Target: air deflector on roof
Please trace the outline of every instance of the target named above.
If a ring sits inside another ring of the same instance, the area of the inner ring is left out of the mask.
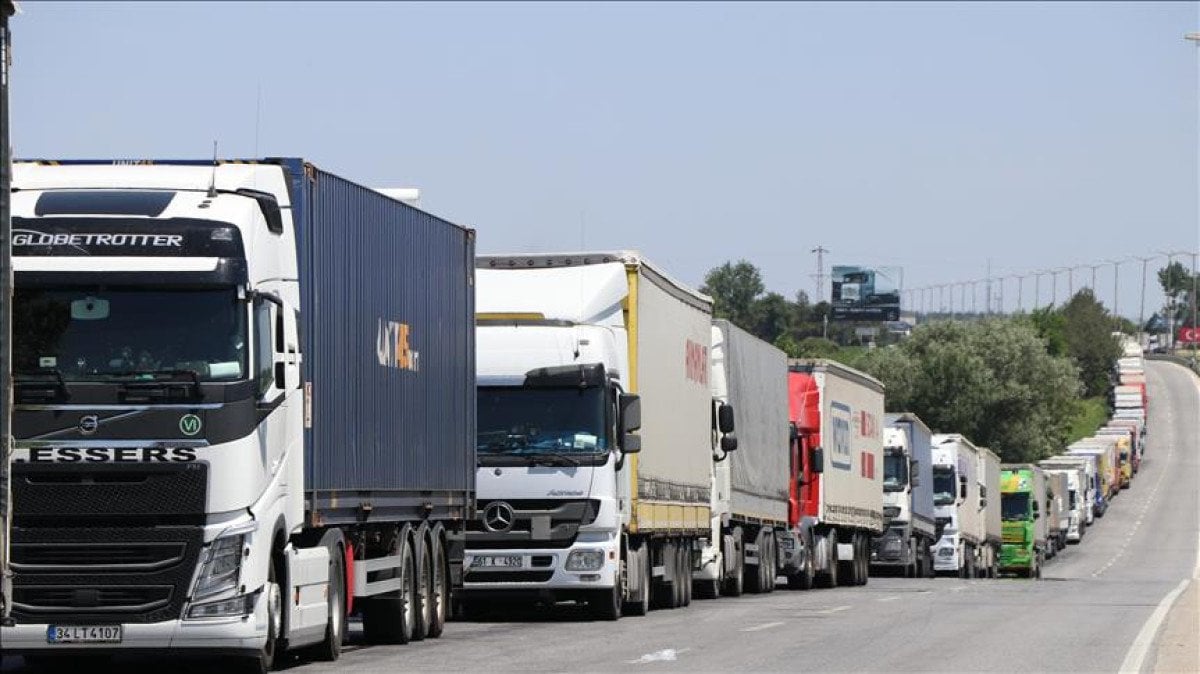
[[[157,217],[167,208],[175,193],[171,191],[131,190],[67,190],[45,192],[39,196],[35,206],[35,216],[74,215],[121,215]]]

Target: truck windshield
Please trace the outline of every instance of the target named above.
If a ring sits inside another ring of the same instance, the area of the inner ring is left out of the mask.
[[[954,468],[947,466],[933,466],[933,481],[934,505],[950,505],[954,504],[956,499],[955,474]]]
[[[16,376],[47,373],[62,377],[63,381],[103,381],[168,372],[194,373],[199,380],[234,380],[246,377],[246,306],[238,301],[236,289],[181,289],[83,286],[66,288],[16,288],[13,298],[13,361]]]
[[[482,455],[534,455],[547,452],[562,454],[596,454],[608,452],[604,389],[600,387],[578,388],[528,388],[485,387],[479,389],[477,412],[478,425],[477,452]]]
[[[889,453],[884,455],[884,468],[883,487],[884,491],[902,491],[908,483],[908,458],[903,454],[893,454]]]
[[[1002,494],[1001,503],[1002,519],[1005,521],[1023,521],[1029,519],[1029,494],[1025,492],[1019,493],[1008,493]]]

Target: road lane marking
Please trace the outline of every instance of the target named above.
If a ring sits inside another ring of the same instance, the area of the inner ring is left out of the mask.
[[[888,602],[896,600],[901,597],[898,595],[894,595],[892,596],[882,597],[877,599],[876,601],[881,602]]]
[[[755,632],[781,626],[785,623],[782,622],[771,622],[741,629],[740,632]]]
[[[848,610],[853,607],[847,605],[842,605],[815,612],[821,615],[827,615],[843,611]]]
[[[676,661],[679,654],[691,650],[687,648],[675,649],[668,648],[650,653],[644,654],[637,659],[627,661],[628,664],[642,664],[654,662],[672,661]]]

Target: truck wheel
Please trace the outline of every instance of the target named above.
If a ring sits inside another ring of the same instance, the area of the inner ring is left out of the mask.
[[[428,635],[429,629],[433,621],[432,612],[434,607],[433,590],[433,550],[426,537],[422,535],[417,538],[418,542],[415,558],[416,563],[415,588],[414,597],[417,603],[414,613],[416,618],[413,630],[413,640],[422,640]]]
[[[692,547],[689,541],[685,541],[681,549],[681,556],[683,572],[683,587],[684,601],[683,606],[690,606],[693,596],[694,570],[692,560]]]
[[[329,578],[327,624],[324,640],[315,647],[314,654],[317,659],[329,662],[338,660],[341,654],[346,625],[345,558],[340,549],[335,547],[333,551],[335,557],[330,561]]]
[[[725,580],[722,593],[727,596],[737,597],[742,595],[744,591],[745,571],[745,558],[743,532],[740,528],[735,528],[732,537],[735,542],[734,559],[732,566],[732,573]]]
[[[400,563],[401,589],[385,595],[369,598],[363,603],[363,627],[364,637],[368,643],[381,644],[406,644],[412,639],[413,627],[416,617],[413,549],[407,527],[399,538],[392,540],[392,551],[400,550]],[[395,577],[396,570],[391,570],[382,574],[384,578]]]
[[[642,582],[636,597],[624,603],[623,614],[632,616],[645,616],[650,606],[651,592],[650,592],[652,580],[649,555],[635,555],[641,566],[641,574]]]
[[[619,577],[613,588],[606,590],[599,590],[593,591],[586,601],[589,615],[595,620],[616,621],[621,617],[621,590],[622,584]]]
[[[803,568],[800,572],[787,575],[787,587],[791,590],[807,590],[812,589],[814,582],[814,562],[811,549],[805,551],[805,562]],[[803,541],[800,545],[804,545]]]
[[[685,565],[683,561],[683,541],[677,541],[674,551],[674,557],[675,579],[672,585],[673,595],[673,604],[671,608],[680,608],[685,605],[686,597],[684,586],[686,582],[686,574]]]
[[[283,605],[281,592],[277,582],[276,560],[273,558],[270,562],[266,587],[267,613],[267,635],[263,646],[257,655],[246,658],[240,658],[235,661],[235,671],[247,674],[265,674],[271,671],[274,667],[279,636],[282,628]]]
[[[449,576],[446,561],[448,556],[445,549],[445,544],[440,532],[435,531],[432,538],[433,564],[432,568],[431,617],[427,633],[428,638],[439,638],[443,632],[447,618],[447,608],[450,595]]]
[[[845,561],[839,559],[838,578],[838,586],[850,586],[857,585],[858,563],[857,547],[855,544],[857,540],[854,534],[851,534],[850,540],[852,551],[852,559]],[[836,542],[840,539],[832,539]]]
[[[675,560],[675,547],[673,541],[667,540],[661,542],[658,547],[659,557],[663,570],[663,574],[655,583],[652,579],[652,607],[656,609],[663,609],[674,608],[673,603],[674,592],[672,584],[667,582],[667,571],[674,568]],[[650,567],[653,569],[653,562]]]
[[[859,585],[867,585],[869,581],[870,559],[870,538],[864,534],[859,537],[860,568]]]
[[[748,570],[745,579],[745,590],[750,593],[755,594],[766,592],[763,569],[767,561],[766,557],[768,553],[762,530],[760,530],[753,541],[757,549],[757,561],[752,570]]]
[[[765,532],[765,542],[767,546],[768,554],[766,561],[762,566],[764,577],[764,592],[771,593],[775,591],[775,581],[777,576],[776,572],[778,567],[777,550],[775,537],[772,531]]]
[[[826,536],[826,540],[830,541],[826,571],[816,573],[816,583],[818,587],[825,588],[832,588],[838,585],[838,575],[839,565],[837,547],[837,538],[836,531],[830,531]]]

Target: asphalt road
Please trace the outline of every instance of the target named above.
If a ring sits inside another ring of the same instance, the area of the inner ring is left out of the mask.
[[[354,671],[578,671],[582,670],[705,671],[1155,671],[1200,671],[1200,636],[1193,631],[1200,528],[1200,379],[1171,363],[1147,362],[1151,409],[1147,452],[1140,474],[1078,546],[1072,546],[1047,565],[1042,582],[1011,578],[988,580],[872,578],[866,587],[793,592],[694,602],[690,608],[605,623],[587,621],[570,608],[497,612],[491,617],[449,624],[443,638],[401,647],[361,646],[356,633],[337,663],[294,662],[288,669],[296,674]],[[111,671],[127,672],[156,664],[135,660],[115,663]],[[208,671],[209,663],[171,664],[176,671]],[[15,658],[8,658],[2,670],[19,669]]]

